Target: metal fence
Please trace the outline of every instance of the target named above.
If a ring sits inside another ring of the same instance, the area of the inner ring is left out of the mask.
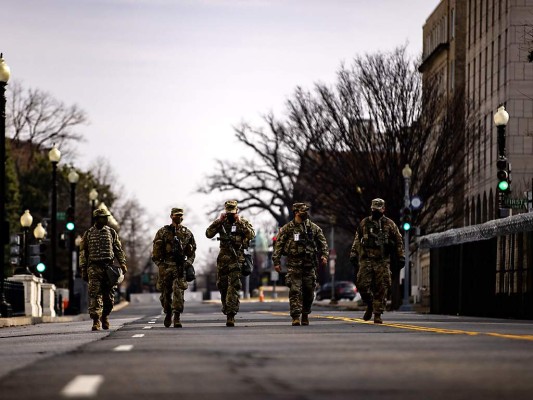
[[[430,312],[440,314],[455,314],[479,316],[523,318],[533,319],[533,213],[527,213],[467,227],[429,235],[422,237],[419,242],[420,247],[430,249]]]
[[[17,282],[5,280],[4,283],[4,291],[6,300],[10,305],[12,309],[12,316],[25,316],[25,301],[24,286],[22,282]]]

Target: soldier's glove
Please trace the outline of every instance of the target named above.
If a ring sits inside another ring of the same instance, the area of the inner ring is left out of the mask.
[[[125,275],[126,271],[127,273],[127,268],[126,264],[121,265],[120,267]]]
[[[187,282],[191,282],[191,281],[195,280],[195,272],[194,268],[192,264],[188,262],[185,262],[184,265],[185,274],[185,278]]]

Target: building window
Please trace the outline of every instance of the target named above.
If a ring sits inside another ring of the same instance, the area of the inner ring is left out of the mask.
[[[487,98],[488,84],[488,63],[489,65],[488,56],[488,47],[486,47],[485,52],[485,66],[484,85],[484,96],[485,100]]]
[[[482,94],[481,90],[482,84],[482,60],[483,54],[481,50],[479,54],[478,67],[478,104],[481,105],[482,101],[481,94]]]
[[[474,5],[472,15],[473,26],[472,33],[473,38],[473,42],[474,44],[476,39],[477,25],[477,0],[474,0],[473,3]]]
[[[496,68],[496,75],[498,75],[498,79],[496,81],[496,89],[500,91],[500,75],[502,71],[501,66],[501,60],[502,58],[500,52],[501,52],[502,44],[502,36],[498,34],[498,47],[496,50],[496,60],[498,68]]]
[[[450,91],[453,92],[455,88],[455,60],[452,60],[450,63],[450,69],[449,73],[450,79]]]
[[[476,71],[477,73],[476,64],[476,58],[473,59],[472,68],[472,96],[473,104],[476,104]]]
[[[493,90],[493,75],[494,67],[493,69],[494,61],[494,41],[492,41],[491,46],[491,51],[490,64],[489,62],[490,68],[489,78],[490,80],[490,93],[492,96]]]
[[[480,0],[479,9],[479,36],[480,40],[482,38],[483,26],[483,0]]]
[[[453,7],[450,12],[450,35],[451,39],[455,38],[455,10]]]

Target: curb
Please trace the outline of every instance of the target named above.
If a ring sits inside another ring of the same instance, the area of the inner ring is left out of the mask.
[[[85,313],[84,314],[72,315],[73,316],[68,315],[51,317],[51,316],[34,317],[26,316],[6,318],[0,318],[0,328],[32,325],[44,323],[55,323],[78,322],[90,320],[89,314]],[[113,311],[118,311],[124,308],[130,304],[126,301],[123,301],[118,304],[114,306]]]

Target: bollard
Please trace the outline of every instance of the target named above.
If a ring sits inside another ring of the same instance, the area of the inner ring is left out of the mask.
[[[260,302],[264,302],[264,297],[265,299],[264,295],[263,288],[261,287],[259,287],[259,300]]]

